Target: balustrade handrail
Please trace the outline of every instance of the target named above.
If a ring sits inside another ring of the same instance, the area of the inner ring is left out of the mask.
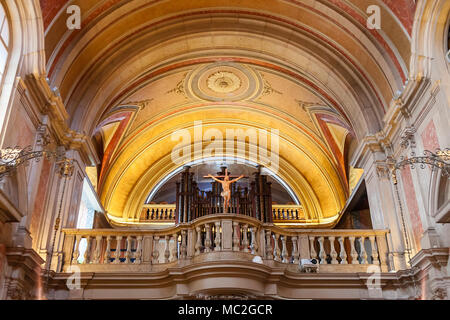
[[[239,222],[246,222],[252,226],[261,226],[265,225],[255,218],[244,215],[227,213],[229,214],[214,214],[201,217],[187,223],[181,223],[176,226],[170,226],[166,228],[156,229],[83,229],[65,228],[61,231],[68,235],[87,235],[85,236],[102,235],[104,236],[109,235],[159,235],[172,234],[182,230],[188,230],[204,224],[215,222],[221,220],[231,220]]]
[[[176,226],[170,226],[166,228],[156,229],[79,229],[67,228],[63,229],[63,233],[70,235],[125,235],[129,234],[138,235],[160,235],[171,234],[183,230],[188,230],[207,223],[211,223],[220,220],[229,220],[247,223],[252,226],[255,226],[270,230],[275,233],[288,236],[295,236],[300,234],[314,236],[340,235],[343,236],[369,236],[384,235],[390,232],[386,229],[312,229],[308,228],[296,229],[282,228],[273,224],[263,223],[255,218],[244,215],[227,213],[229,214],[213,214],[201,217],[187,223],[181,223]]]
[[[264,228],[270,230],[275,233],[282,235],[291,236],[295,236],[299,234],[311,236],[331,236],[335,235],[344,236],[375,236],[386,235],[390,231],[387,229],[308,229],[304,228],[300,229],[295,229],[281,228],[275,225],[269,224],[263,224]]]
[[[177,206],[174,204],[144,204],[143,208],[168,208],[172,209],[173,207],[173,209]]]

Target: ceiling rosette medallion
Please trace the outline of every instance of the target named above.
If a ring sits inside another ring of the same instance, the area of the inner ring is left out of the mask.
[[[218,93],[230,93],[235,91],[240,88],[242,83],[239,77],[234,74],[234,73],[226,71],[220,71],[215,73],[208,78],[207,84],[208,88]]]
[[[253,99],[261,94],[263,87],[262,77],[258,72],[247,66],[231,62],[219,62],[207,65],[204,65],[190,73],[186,80],[186,93],[194,99],[198,99],[217,102],[224,101],[240,101]]]

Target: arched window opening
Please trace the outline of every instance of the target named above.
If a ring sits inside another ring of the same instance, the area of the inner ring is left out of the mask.
[[[0,95],[3,88],[3,80],[8,61],[9,43],[9,25],[6,13],[4,8],[0,3],[0,86]]]
[[[447,28],[447,36],[446,40],[447,44],[445,47],[447,51],[446,56],[447,62],[449,62],[450,64],[450,23],[448,23]]]
[[[103,211],[97,197],[93,187],[88,178],[85,178],[83,184],[82,195],[78,215],[77,223],[76,227],[80,229],[91,229],[93,228],[95,212],[101,212]]]

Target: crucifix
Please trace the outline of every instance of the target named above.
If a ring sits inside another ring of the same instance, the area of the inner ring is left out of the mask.
[[[225,174],[223,175],[217,176],[213,176],[209,174],[203,177],[207,178],[211,178],[222,185],[222,189],[221,196],[223,197],[224,201],[224,213],[227,213],[230,202],[231,197],[230,186],[232,183],[236,182],[241,179],[244,178],[244,175],[238,176],[232,176],[228,174],[228,170],[226,168],[225,170]],[[235,179],[231,180],[229,179],[233,177],[238,177]],[[217,179],[219,178],[223,178],[223,180]]]

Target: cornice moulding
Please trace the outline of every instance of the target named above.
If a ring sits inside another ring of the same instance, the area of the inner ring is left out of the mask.
[[[42,265],[45,261],[32,249],[21,247],[12,247],[7,249],[6,256],[9,264],[15,266],[19,266],[26,269],[27,272],[31,274],[36,272],[36,268]]]
[[[383,129],[376,133],[371,135],[367,135],[361,142],[356,151],[351,162],[354,167],[362,167],[364,155],[369,151],[374,152],[386,152],[393,151],[392,148],[401,137],[402,122],[410,118],[422,97],[431,84],[430,80],[419,75],[414,79],[408,80],[404,89],[398,96],[393,98],[389,108],[383,119],[384,125]]]
[[[89,137],[71,129],[67,124],[69,116],[62,101],[61,97],[54,92],[50,87],[45,77],[34,74],[30,74],[25,79],[24,84],[32,99],[41,113],[49,116],[49,124],[54,137],[58,145],[62,145],[68,150],[75,150],[79,151],[82,159],[87,165],[95,165],[101,162]]]

